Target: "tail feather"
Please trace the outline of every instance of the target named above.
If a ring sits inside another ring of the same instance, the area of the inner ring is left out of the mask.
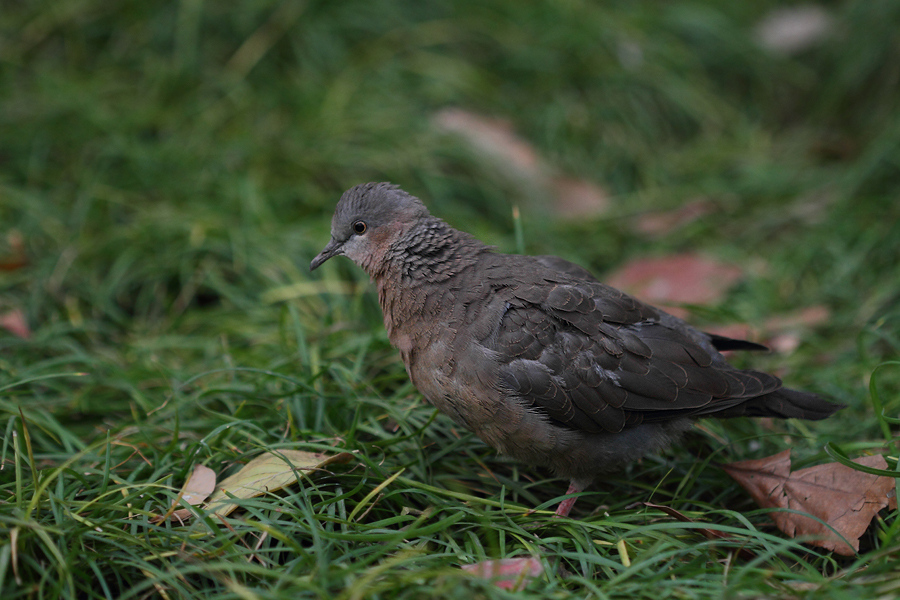
[[[709,337],[710,341],[717,351],[723,351],[746,350],[755,351],[768,351],[769,348],[761,344],[745,340],[731,338],[711,333],[705,332],[705,335]]]
[[[819,420],[827,418],[846,405],[831,402],[815,394],[786,388],[782,388],[776,391],[749,400],[720,412],[708,415],[718,417],[757,417],[796,418],[811,420]]]

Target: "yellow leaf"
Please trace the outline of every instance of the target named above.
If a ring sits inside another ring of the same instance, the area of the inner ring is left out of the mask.
[[[334,455],[293,450],[281,450],[261,455],[252,460],[236,473],[221,482],[205,506],[219,516],[226,516],[239,506],[233,500],[251,498],[281,489],[297,480],[296,471],[308,471],[321,469],[330,464],[345,463],[353,459],[352,454],[344,452]]]

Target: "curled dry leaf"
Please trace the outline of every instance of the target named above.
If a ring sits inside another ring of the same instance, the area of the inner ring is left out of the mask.
[[[157,523],[167,520],[182,522],[191,517],[191,510],[184,508],[175,510],[182,501],[194,506],[201,503],[214,491],[216,483],[216,476],[214,470],[202,465],[197,465],[183,487],[179,495],[166,514],[151,518],[151,523]]]
[[[480,578],[489,579],[498,587],[509,590],[518,591],[522,589],[533,579],[541,575],[544,571],[543,564],[536,558],[530,557],[528,558],[514,558],[482,561],[482,562],[461,566],[463,570]]]
[[[345,463],[353,459],[353,455],[345,452],[334,455],[293,450],[288,449],[263,454],[253,459],[238,471],[221,482],[205,506],[219,516],[226,516],[239,506],[234,501],[263,495],[283,488],[297,480],[297,471],[310,471],[322,469],[331,464]]]
[[[804,536],[808,542],[843,555],[852,555],[859,550],[859,540],[876,514],[884,508],[896,509],[895,482],[892,478],[864,473],[838,463],[818,465],[791,473],[790,450],[761,459],[732,463],[722,467],[747,490],[758,504],[765,508],[780,508],[807,513],[817,519],[792,512],[773,512],[769,514],[780,530],[791,537]],[[868,456],[854,460],[857,464],[884,469],[888,466],[882,456]]]

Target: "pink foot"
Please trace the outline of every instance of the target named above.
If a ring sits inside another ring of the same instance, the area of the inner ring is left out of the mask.
[[[556,518],[564,517],[568,516],[577,499],[575,496],[564,500],[558,505],[555,515]],[[576,484],[573,480],[570,484],[566,494],[573,494],[583,491],[584,486]]]

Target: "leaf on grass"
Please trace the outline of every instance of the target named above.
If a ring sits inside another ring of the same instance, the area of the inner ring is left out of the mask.
[[[697,199],[689,202],[673,210],[652,212],[639,216],[636,221],[635,226],[638,231],[654,238],[663,236],[687,225],[707,215],[716,211],[717,207],[715,203],[705,199]]]
[[[516,134],[510,122],[505,120],[483,116],[464,110],[453,108],[440,110],[434,117],[434,123],[440,129],[458,135],[468,142],[476,151],[487,156],[508,169],[515,175],[529,178],[541,176],[539,172],[546,169],[538,153],[531,144]]]
[[[184,508],[175,510],[182,500],[192,506],[200,504],[214,491],[216,484],[216,473],[211,469],[202,465],[197,465],[183,487],[179,495],[166,514],[155,517],[151,519],[152,524],[168,520],[183,522],[191,517],[191,510]]]
[[[446,108],[436,113],[432,120],[437,128],[460,137],[477,153],[486,158],[515,181],[519,182],[531,192],[537,190],[553,201],[554,211],[563,217],[580,218],[595,216],[607,211],[610,205],[608,192],[591,182],[562,175],[545,160],[534,146],[517,134],[512,124],[507,120],[490,117],[455,108]]]
[[[783,508],[808,514],[820,520],[791,512],[773,512],[769,514],[780,530],[791,537],[805,536],[810,543],[849,557],[859,550],[859,540],[876,514],[884,508],[897,508],[894,478],[868,474],[838,463],[829,463],[791,472],[790,450],[778,454],[761,459],[731,463],[723,467],[729,475],[748,490],[758,504],[765,508]],[[883,457],[879,455],[854,459],[855,464],[884,469],[887,465]]]
[[[216,476],[214,470],[202,465],[197,465],[190,477],[187,481],[182,491],[182,499],[190,505],[196,505],[202,502],[214,491],[216,484]]]
[[[666,305],[672,310],[666,309],[680,317],[686,316],[686,310],[676,305],[683,304],[709,304],[721,301],[728,290],[742,275],[741,269],[692,253],[684,253],[656,258],[645,258],[631,261],[604,279],[606,283],[638,297],[647,302]]]
[[[808,3],[795,6],[778,8],[768,13],[756,27],[756,36],[759,44],[767,50],[788,55],[796,54],[820,44],[837,30],[835,20],[829,12],[817,4]]]
[[[820,305],[813,305],[794,312],[773,316],[765,320],[758,329],[745,324],[733,324],[717,326],[704,326],[704,331],[735,339],[745,339],[758,342],[766,346],[773,351],[781,353],[790,353],[797,349],[807,331],[828,322],[831,317],[831,312],[827,307]]]
[[[205,506],[219,516],[226,516],[238,507],[234,500],[251,498],[281,489],[297,480],[297,471],[309,471],[322,469],[331,464],[345,463],[353,459],[353,455],[345,452],[334,455],[286,449],[263,454],[253,459],[236,473],[223,480]]]
[[[593,183],[585,180],[567,177],[554,177],[551,181],[552,192],[555,199],[555,209],[558,214],[567,218],[584,218],[598,215],[607,211],[611,204],[608,193],[604,189]]]
[[[767,333],[766,345],[776,352],[785,353],[793,352],[800,344],[801,336],[804,331],[830,321],[831,313],[827,307],[820,305],[814,305],[792,313],[767,319],[764,326]]]
[[[24,238],[21,233],[15,230],[7,234],[7,241],[11,254],[0,256],[0,271],[15,271],[22,268],[28,264],[27,256],[25,251]]]
[[[659,510],[674,518],[679,521],[686,523],[700,523],[677,510],[667,506],[644,502],[645,506]],[[718,539],[732,541],[739,541],[737,537],[725,533],[714,529],[703,527],[695,530],[705,537],[710,540]],[[740,547],[736,550],[742,558],[749,560],[757,557],[754,553],[744,548]]]
[[[26,320],[24,313],[21,309],[16,308],[0,314],[0,327],[4,328],[14,335],[21,338],[26,339],[30,338],[31,332]]]
[[[521,590],[533,579],[541,575],[544,571],[543,564],[536,558],[530,557],[528,558],[517,558],[489,560],[467,565],[461,565],[463,570],[480,578],[489,579],[497,586],[504,589],[515,591]]]

